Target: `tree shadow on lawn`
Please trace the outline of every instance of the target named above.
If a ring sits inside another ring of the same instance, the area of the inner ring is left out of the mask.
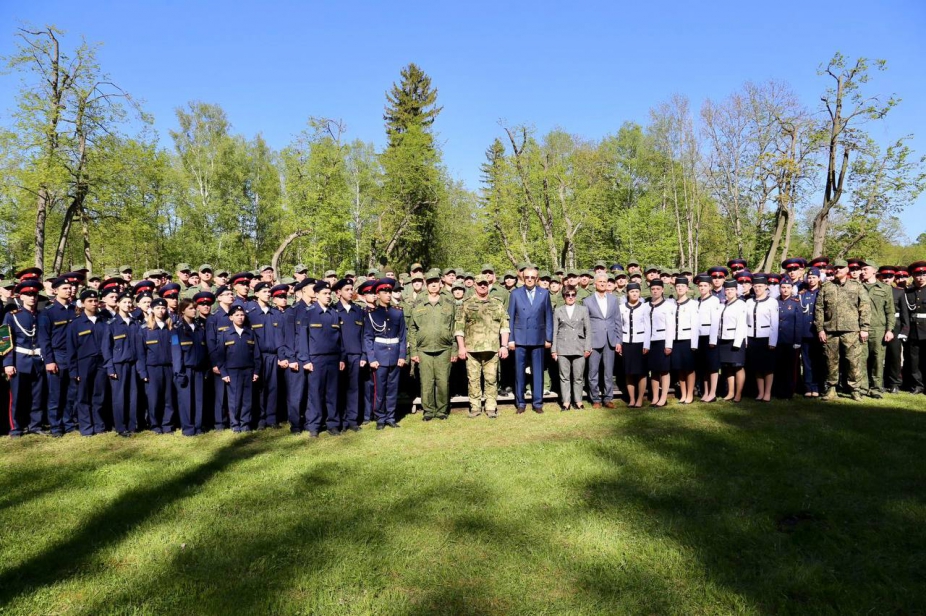
[[[710,582],[736,592],[759,611],[852,613],[919,612],[926,602],[926,414],[875,406],[851,405],[793,405],[788,408],[751,403],[736,409],[719,408],[710,414],[716,424],[666,420],[676,410],[636,412],[616,429],[613,438],[589,446],[610,467],[606,472],[579,487],[589,510],[614,516],[630,507],[644,513],[644,532],[663,537],[682,547],[694,570],[701,570]],[[584,579],[585,588],[603,598],[613,598],[621,576],[604,568]]]

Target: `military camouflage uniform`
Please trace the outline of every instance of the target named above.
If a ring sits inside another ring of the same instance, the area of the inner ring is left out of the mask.
[[[883,391],[883,373],[886,345],[884,338],[886,331],[893,331],[895,318],[894,303],[892,287],[882,282],[878,281],[872,284],[863,283],[869,297],[871,314],[868,342],[862,344],[860,364],[862,368],[861,383],[859,388],[862,393],[868,393],[877,398]]]
[[[854,398],[858,397],[861,378],[861,351],[860,332],[869,330],[871,317],[871,306],[867,292],[860,282],[848,279],[841,285],[835,278],[822,286],[816,302],[814,322],[817,331],[825,331],[827,338],[825,345],[825,351],[827,366],[827,398],[835,398],[835,387],[839,379],[839,368],[840,348],[844,353],[848,364],[847,385]]]
[[[422,296],[407,313],[409,357],[419,357],[419,364],[422,406],[425,418],[446,417],[449,413],[449,387],[451,364],[451,357],[456,355],[456,342],[454,332],[457,311],[455,302],[440,296],[436,303],[432,303],[427,296]]]
[[[499,358],[498,353],[501,346],[500,335],[510,332],[508,313],[500,299],[491,296],[481,299],[475,295],[464,300],[457,313],[454,335],[463,337],[468,357],[466,366],[469,383],[470,416],[480,415],[483,393],[485,397],[485,411],[491,417],[497,416],[497,385]],[[484,391],[482,384],[483,378],[485,383]]]

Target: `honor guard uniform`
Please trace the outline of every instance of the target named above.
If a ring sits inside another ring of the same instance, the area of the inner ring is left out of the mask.
[[[330,303],[330,285],[322,279],[313,286],[317,296],[321,296],[315,306],[305,314],[306,325],[304,337],[306,353],[308,360],[306,366],[310,367],[308,405],[305,426],[311,437],[317,437],[320,432],[324,414],[329,434],[336,437],[341,431],[341,417],[339,413],[339,373],[345,356],[341,339],[341,319],[338,312],[330,305],[323,305],[326,297]]]
[[[383,305],[392,290],[392,281],[388,279],[380,279],[375,286],[375,290],[381,301],[366,317],[364,327],[364,349],[372,371],[374,396],[373,407],[378,430],[387,426],[398,427],[395,417],[400,371],[406,360],[407,354],[407,339],[404,316],[401,310]]]
[[[141,395],[137,361],[139,326],[138,322],[130,317],[124,318],[116,314],[109,322],[102,350],[104,369],[110,380],[114,430],[123,437],[138,432],[140,427],[138,417],[139,399]],[[128,291],[119,296],[118,302],[125,298],[133,299],[132,291]]]
[[[228,389],[227,395],[230,426],[235,433],[251,431],[251,412],[253,396],[252,383],[258,379],[261,366],[261,351],[254,334],[243,319],[240,327],[233,322],[232,326],[219,335],[219,364],[222,379],[226,382]],[[246,315],[243,306],[233,304],[229,310],[229,318],[234,320],[236,314]]]
[[[896,268],[892,266],[882,266],[879,270],[880,279],[890,285],[894,304],[894,317],[893,339],[887,343],[885,353],[884,378],[884,386],[889,393],[898,393],[902,384],[902,371],[901,373],[903,342],[908,338],[910,328],[909,311],[906,306],[904,290],[893,285],[895,280]]]
[[[148,317],[155,322],[150,328],[147,322],[140,326],[138,338],[138,372],[145,385],[147,399],[149,428],[156,434],[168,434],[172,432],[175,411],[172,373],[173,373],[171,348],[173,323],[169,328],[170,313],[165,313],[164,321],[159,323],[153,316]],[[152,300],[152,309],[159,307],[167,308],[167,302],[163,297]]]
[[[27,279],[17,285],[14,292],[19,295],[22,308],[7,312],[2,321],[10,330],[12,350],[3,357],[3,364],[6,376],[10,383],[10,436],[18,437],[28,433],[43,434],[42,427],[46,373],[38,337],[38,316],[36,310],[37,297],[43,285],[37,280]]]
[[[211,370],[213,417],[213,425],[215,430],[223,430],[228,428],[227,401],[227,385],[222,381],[219,368],[220,344],[219,340],[222,333],[232,327],[229,315],[223,306],[223,302],[217,302],[214,306],[212,313],[206,321],[204,328],[206,345]],[[231,287],[221,286],[216,289],[215,298],[220,298],[227,293],[233,293]]]
[[[76,397],[76,382],[72,377],[72,368],[67,350],[67,328],[76,317],[76,308],[67,300],[56,297],[38,316],[38,338],[47,375],[47,389],[48,393],[47,408],[48,420],[52,436],[57,437],[76,429],[76,418],[74,414],[74,401]],[[57,291],[64,285],[71,285],[64,276],[56,279],[51,285]]]
[[[725,294],[723,288],[723,283],[726,279],[728,272],[727,268],[720,266],[715,266],[708,269],[706,273],[710,276],[712,283],[711,294],[722,304],[726,304]]]
[[[789,298],[778,298],[778,344],[775,352],[776,358],[776,363],[774,384],[778,397],[789,399],[793,396],[798,376],[798,361],[803,340],[803,315],[801,303],[798,298],[789,294]],[[794,288],[790,278],[784,278],[781,284]]]
[[[76,404],[79,430],[82,436],[91,436],[104,432],[106,428],[102,415],[102,411],[105,399],[108,378],[103,365],[102,349],[108,327],[94,312],[92,316],[86,304],[99,300],[98,291],[87,289],[80,294],[80,301],[85,304],[84,313],[76,317],[68,327],[68,351],[70,358],[70,365],[77,369],[70,375],[78,380]]]
[[[907,357],[910,368],[910,378],[913,394],[920,394],[924,392],[924,372],[926,372],[926,261],[919,261],[909,265],[909,272],[914,278],[913,284],[906,289],[904,301],[909,312],[910,324],[909,336],[907,342]]]
[[[205,327],[202,322],[196,318],[188,324],[181,314],[178,324],[174,327],[171,339],[171,353],[173,376],[176,388],[177,402],[180,418],[181,429],[184,436],[193,436],[203,433],[203,417],[207,398],[206,394],[207,380],[211,367],[207,348]],[[195,306],[199,302],[210,302],[214,296],[208,292],[195,293],[192,299]]]
[[[268,304],[263,306],[261,299],[251,303],[247,315],[250,326],[260,348],[261,362],[258,384],[258,428],[278,427],[277,411],[278,407],[278,388],[279,362],[284,360],[283,339],[283,313],[269,304],[269,294],[273,284],[263,281],[256,284],[254,291],[261,298],[266,291]]]
[[[766,293],[765,298],[760,300],[755,297],[750,298],[746,303],[747,347],[747,364],[752,372],[762,376],[774,373],[776,362],[776,350],[778,345],[779,325],[779,304]],[[754,283],[767,285],[767,278],[761,274],[756,274],[753,279]]]
[[[361,362],[365,363],[363,356],[363,330],[365,314],[361,307],[351,302],[345,303],[339,299],[333,305],[341,320],[341,338],[344,351],[344,358],[345,368],[341,375],[340,381],[339,402],[343,428],[355,431],[360,430],[360,382]],[[333,293],[337,294],[346,286],[352,284],[349,279],[345,278],[337,282],[332,288]]]
[[[823,346],[818,337],[818,333],[814,325],[815,311],[818,296],[821,286],[812,290],[808,284],[796,296],[800,305],[801,313],[801,353],[802,371],[805,393],[805,397],[818,397],[825,380],[825,366]],[[814,266],[810,268],[809,275],[820,277],[821,272]]]
[[[309,373],[303,369],[309,358],[299,353],[300,347],[298,343],[304,337],[306,326],[305,316],[310,307],[303,297],[303,290],[310,284],[306,278],[294,285],[294,292],[297,298],[292,307],[285,311],[283,325],[282,353],[289,365],[285,371],[287,414],[291,433],[298,434],[302,432],[305,426],[306,404],[308,388]]]
[[[862,372],[860,390],[862,394],[867,393],[870,397],[878,399],[883,397],[884,386],[883,377],[885,362],[886,343],[885,338],[888,332],[893,332],[895,324],[895,311],[892,287],[878,279],[873,282],[861,282],[868,293],[871,310],[871,317],[868,342],[862,344],[861,361],[861,368]],[[878,265],[869,259],[862,263],[863,267],[878,269]]]

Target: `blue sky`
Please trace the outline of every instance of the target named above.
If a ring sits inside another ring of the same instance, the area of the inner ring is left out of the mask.
[[[531,124],[541,131],[557,127],[594,139],[616,131],[624,121],[647,122],[649,109],[677,92],[688,96],[695,111],[706,98],[722,99],[746,81],[786,80],[808,105],[815,106],[825,85],[815,69],[837,50],[847,55],[887,58],[890,69],[873,77],[872,91],[898,94],[904,101],[886,120],[871,127],[873,136],[882,142],[915,132],[914,149],[926,154],[926,3],[921,0],[868,1],[692,2],[358,2],[116,1],[2,0],[0,4],[0,55],[13,51],[13,31],[20,22],[57,25],[73,37],[102,42],[100,62],[117,83],[144,101],[166,145],[175,122],[173,110],[190,99],[222,104],[236,131],[249,136],[261,132],[273,147],[284,147],[312,115],[344,119],[349,138],[384,143],[382,116],[385,94],[405,63],[416,62],[431,75],[444,109],[436,124],[448,169],[471,188],[477,188],[485,149],[500,132],[499,121]],[[926,197],[922,197],[901,216],[910,238],[926,231]],[[11,108],[18,82],[14,77],[1,76],[0,111]]]

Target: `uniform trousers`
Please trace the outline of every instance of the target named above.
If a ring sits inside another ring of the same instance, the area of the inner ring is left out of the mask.
[[[304,429],[306,411],[306,400],[310,373],[304,370],[303,365],[299,363],[297,372],[290,369],[285,370],[287,413],[291,432],[298,433]]]
[[[106,382],[108,378],[103,367],[102,356],[93,356],[80,360],[77,371],[79,379],[77,386],[77,405],[78,427],[81,435],[88,436],[104,432],[106,428],[102,415],[102,411],[106,394]]]
[[[308,405],[305,425],[305,430],[316,433],[320,431],[324,413],[326,417],[327,429],[341,429],[341,420],[338,410],[339,364],[340,358],[339,354],[314,355],[309,360],[313,367],[309,381]]]
[[[882,392],[884,386],[883,379],[884,361],[886,349],[886,344],[883,340],[886,332],[872,327],[869,331],[869,337],[867,342],[861,344],[860,363],[862,372],[860,386],[860,391],[864,393],[875,391]]]
[[[110,381],[114,428],[117,433],[130,432],[137,432],[139,428],[138,421],[138,399],[140,395],[139,379],[136,370],[135,362],[123,362],[114,364],[114,368],[117,378]]]
[[[240,369],[230,369],[226,369],[229,379],[226,398],[228,404],[230,428],[235,432],[250,431],[252,418],[253,384],[254,371],[248,368]]]
[[[213,415],[214,429],[221,430],[228,428],[227,386],[220,376],[213,372],[211,376],[213,395]]]
[[[901,373],[903,345],[902,341],[896,336],[887,344],[885,350],[885,360],[883,378],[885,388],[901,387],[902,383]]]
[[[202,433],[204,398],[206,381],[204,372],[186,367],[179,373],[186,376],[186,386],[181,386],[179,382],[176,389],[181,428],[184,435],[191,436]]]
[[[45,371],[44,364],[39,356],[30,359],[34,363],[32,373],[18,371],[10,380],[10,407],[9,411],[10,429],[10,435],[19,436],[27,432],[41,430],[42,424],[44,403]]]
[[[48,420],[52,434],[60,434],[73,431],[76,427],[75,401],[77,384],[73,377],[74,373],[68,368],[63,368],[59,363],[57,374],[47,373],[48,395]]]
[[[514,391],[516,406],[520,408],[526,406],[525,393],[525,368],[529,366],[532,379],[531,393],[532,397],[531,403],[534,409],[542,408],[543,402],[543,362],[546,349],[542,346],[526,346],[516,345],[515,350],[515,391]]]
[[[774,352],[776,356],[774,386],[775,396],[782,398],[792,398],[795,391],[798,374],[798,361],[800,350],[793,348],[793,345],[785,344],[780,344],[776,348]]]
[[[826,356],[824,346],[817,338],[804,338],[802,342],[801,354],[805,392],[814,393],[819,393],[821,388],[826,380],[827,371]]]
[[[586,362],[584,355],[557,355],[557,361],[561,403],[565,406],[574,403],[578,405],[583,402],[584,377]],[[605,381],[608,386],[607,392],[613,392],[613,384],[610,377],[613,371],[613,363],[609,367],[605,361],[606,368]],[[600,400],[600,395],[597,391],[597,379],[591,380],[592,400],[596,402]],[[613,396],[608,396],[604,401],[610,401]],[[595,357],[594,349],[590,357]],[[590,368],[590,376],[594,370]],[[599,361],[602,356],[599,352]],[[597,399],[593,396],[599,395]]]
[[[361,383],[360,376],[361,370],[360,366],[361,354],[347,354],[345,361],[345,369],[340,376],[339,404],[342,421],[345,428],[356,427],[360,421],[360,395]]]
[[[395,415],[398,393],[399,379],[401,370],[397,365],[387,366],[381,364],[376,370],[372,371],[373,383],[373,416],[379,425],[395,423]]]
[[[156,365],[147,367],[148,379],[146,386],[148,405],[148,415],[150,428],[157,433],[169,433],[173,431],[173,426],[175,410],[172,382],[172,367],[168,365]]]
[[[278,377],[279,367],[277,363],[278,359],[276,353],[268,353],[261,356],[261,364],[257,388],[258,392],[258,427],[264,427],[277,424],[278,420],[276,415],[278,406]]]
[[[862,345],[858,331],[847,331],[845,332],[826,332],[827,338],[825,345],[825,350],[827,366],[827,374],[826,381],[827,387],[836,387],[839,380],[840,355],[844,355],[847,363],[846,370],[846,381],[849,391],[858,391],[861,380],[861,357]]]
[[[480,413],[482,406],[482,399],[485,398],[485,411],[489,416],[497,414],[498,378],[500,360],[497,351],[467,352],[466,366],[468,381],[468,393],[471,413]]]
[[[614,385],[613,380],[615,350],[607,346],[602,348],[592,349],[591,354],[588,359],[589,392],[592,403],[609,402],[613,400]],[[578,404],[583,400],[580,394],[573,398]],[[565,385],[567,381],[561,375],[560,380],[561,387]],[[568,393],[563,399],[568,401]],[[562,364],[560,363],[560,370],[562,373]]]
[[[435,352],[419,352],[419,363],[421,395],[423,413],[426,418],[445,417],[449,414],[449,384],[451,369],[451,348]]]
[[[906,345],[906,364],[909,365],[910,383],[911,387],[924,387],[923,375],[926,370],[926,340],[921,340],[908,338]]]

